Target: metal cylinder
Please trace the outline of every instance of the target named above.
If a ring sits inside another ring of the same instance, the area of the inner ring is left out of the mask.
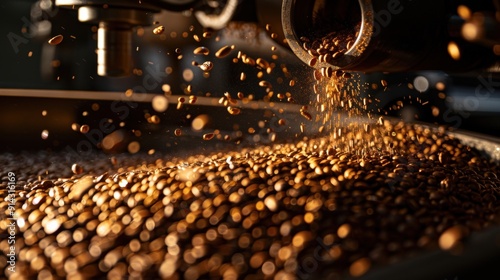
[[[100,21],[97,36],[97,72],[99,76],[125,76],[130,74],[132,66],[132,29],[128,26],[122,26],[115,24]]]
[[[115,77],[126,76],[130,74],[132,67],[132,30],[134,26],[152,24],[153,14],[147,10],[124,8],[104,8],[92,6],[83,6],[78,9],[78,17],[81,22],[99,23],[97,38],[97,72],[99,76],[111,76]]]
[[[457,7],[464,1],[404,0],[314,0],[284,0],[282,10],[282,22],[286,38],[290,47],[299,58],[309,64],[316,59],[315,67],[332,67],[336,69],[369,72],[381,71],[386,72],[397,72],[419,70],[441,70],[461,72],[486,67],[498,60],[491,47],[470,42],[464,39],[459,32],[452,32],[456,28],[460,29],[466,21],[457,15]],[[476,5],[475,9],[494,13],[493,1],[484,1],[480,4],[467,1]],[[459,55],[449,53],[450,43],[458,48]]]
[[[223,28],[231,19],[238,5],[241,0],[216,0],[212,1],[196,0],[146,0],[142,1],[132,0],[55,0],[55,5],[73,9],[78,8],[78,18],[80,22],[99,24],[97,42],[97,59],[98,67],[97,72],[99,76],[129,76],[132,66],[132,29],[137,26],[152,26],[154,14],[159,12],[163,9],[174,11],[182,11],[190,9],[194,12],[199,21],[204,27],[216,29]]]

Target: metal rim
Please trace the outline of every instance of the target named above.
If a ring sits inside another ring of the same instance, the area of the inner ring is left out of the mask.
[[[358,35],[354,44],[346,53],[333,60],[331,64],[325,62],[317,63],[315,68],[332,67],[335,69],[348,69],[360,59],[369,45],[373,31],[374,13],[371,0],[358,0],[360,8],[361,18],[361,24]],[[298,20],[294,18],[294,10],[298,1],[309,1],[307,0],[284,0],[282,8],[282,23],[286,39],[290,48],[306,65],[313,57],[303,49],[299,42],[300,35],[296,33],[295,23]]]
[[[194,14],[196,18],[201,25],[206,28],[211,28],[217,30],[221,29],[227,26],[234,14],[238,5],[238,0],[227,0],[220,14],[210,14],[200,10],[195,12]]]

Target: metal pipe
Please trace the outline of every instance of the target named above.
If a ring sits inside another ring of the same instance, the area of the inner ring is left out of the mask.
[[[464,1],[402,0],[360,0],[356,1],[340,0],[284,0],[282,10],[282,22],[286,38],[290,47],[299,58],[308,64],[314,58],[319,61],[314,67],[332,67],[336,69],[369,72],[381,71],[386,72],[397,72],[419,70],[443,70],[453,72],[460,72],[487,67],[499,59],[490,47],[473,43],[451,32],[455,24],[462,25],[465,21],[457,15],[457,7]],[[482,1],[476,9],[490,11],[495,11],[492,1]],[[456,45],[460,53],[459,58],[449,53],[449,43]],[[338,40],[342,46],[331,47],[336,44]]]
[[[131,72],[132,64],[132,51],[131,47],[132,43],[132,31],[130,27],[126,25],[123,26],[106,22],[100,22],[97,34],[97,72],[99,76],[126,76]]]

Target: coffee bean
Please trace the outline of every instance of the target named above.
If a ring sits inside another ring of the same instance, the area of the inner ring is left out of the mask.
[[[450,228],[443,232],[439,238],[439,246],[444,250],[449,250],[457,246],[465,234],[465,229],[461,226],[454,226]]]
[[[77,177],[68,167],[74,164],[66,154],[38,154],[7,160],[8,156],[0,154],[0,158],[8,170],[25,170],[22,184],[15,210],[22,224],[19,228],[19,264],[26,279],[44,275],[51,278],[83,277],[110,278],[127,276],[151,279],[175,277],[221,278],[225,277],[248,278],[278,277],[284,273],[291,278],[297,277],[299,267],[318,254],[330,261],[327,266],[320,264],[310,275],[322,279],[334,275],[349,275],[356,277],[370,273],[371,267],[388,265],[426,250],[457,250],[466,242],[469,235],[500,222],[497,215],[500,210],[498,183],[499,166],[478,151],[439,131],[427,131],[421,126],[383,121],[367,134],[362,128],[357,136],[352,134],[352,141],[371,141],[373,149],[367,148],[362,152],[333,144],[326,139],[310,140],[172,159],[158,158],[149,163],[143,162],[151,156],[131,155],[116,155],[113,164],[108,155],[96,156]],[[340,127],[336,132],[341,137],[353,132]],[[451,156],[444,161],[439,160],[439,153],[461,156]],[[216,137],[216,133],[208,133],[204,139]],[[51,165],[51,172],[53,179],[45,177]],[[7,203],[0,201],[0,207],[7,209]],[[0,190],[0,195],[6,196],[6,188]],[[307,112],[313,109],[304,107],[302,111]]]
[[[84,124],[85,125],[80,126],[80,132],[84,134],[88,133],[90,131],[90,127],[88,125]]]
[[[228,106],[227,108],[228,112],[232,115],[237,115],[241,113],[241,109],[240,109],[236,107]]]
[[[51,45],[56,45],[60,44],[63,40],[63,35],[57,35],[48,40],[48,43]]]
[[[218,58],[223,58],[230,54],[230,52],[234,49],[234,45],[232,46],[224,46],[217,51],[215,55]]]
[[[213,133],[207,133],[203,135],[203,140],[210,140],[214,138],[215,134]]]
[[[316,64],[318,60],[316,57],[313,57],[309,60],[308,64],[309,66],[314,67]]]
[[[83,167],[79,166],[81,165],[75,163],[75,164],[72,165],[71,169],[73,173],[77,175],[82,174],[84,170],[83,171]]]
[[[210,54],[210,50],[208,48],[201,46],[202,47],[197,47],[194,51],[193,49],[193,54],[197,55],[199,54],[203,55],[207,56],[206,55]]]
[[[207,72],[211,70],[212,70],[212,69],[214,65],[211,61],[206,61],[204,62],[198,66],[201,70]]]
[[[163,34],[165,30],[164,26],[161,26],[161,25],[153,29],[153,34],[158,35],[159,35]]]

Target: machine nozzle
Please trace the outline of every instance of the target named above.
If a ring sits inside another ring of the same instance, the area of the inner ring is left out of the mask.
[[[497,60],[491,47],[467,41],[453,30],[461,27],[465,22],[457,14],[457,6],[445,1],[423,0],[418,1],[366,0],[284,0],[282,8],[282,23],[287,41],[293,52],[303,61],[316,68],[329,67],[336,69],[367,72],[399,72],[419,70],[438,70],[463,72],[487,67]],[[475,4],[474,10],[495,13],[495,8],[490,0]],[[447,46],[451,41],[460,47],[461,55],[459,59],[449,54]]]
[[[130,74],[132,66],[132,52],[131,48],[132,44],[132,30],[130,26],[117,24],[106,22],[100,22],[97,35],[97,72],[99,76],[112,76],[116,77],[121,76],[126,76]]]
[[[153,21],[153,11],[141,9],[121,8],[110,7],[104,8],[100,6],[81,6],[78,10],[78,19],[82,22],[99,23],[97,35],[97,59],[98,67],[97,71],[99,76],[126,76],[130,74],[132,66],[132,31],[133,27],[143,25],[151,25]]]

